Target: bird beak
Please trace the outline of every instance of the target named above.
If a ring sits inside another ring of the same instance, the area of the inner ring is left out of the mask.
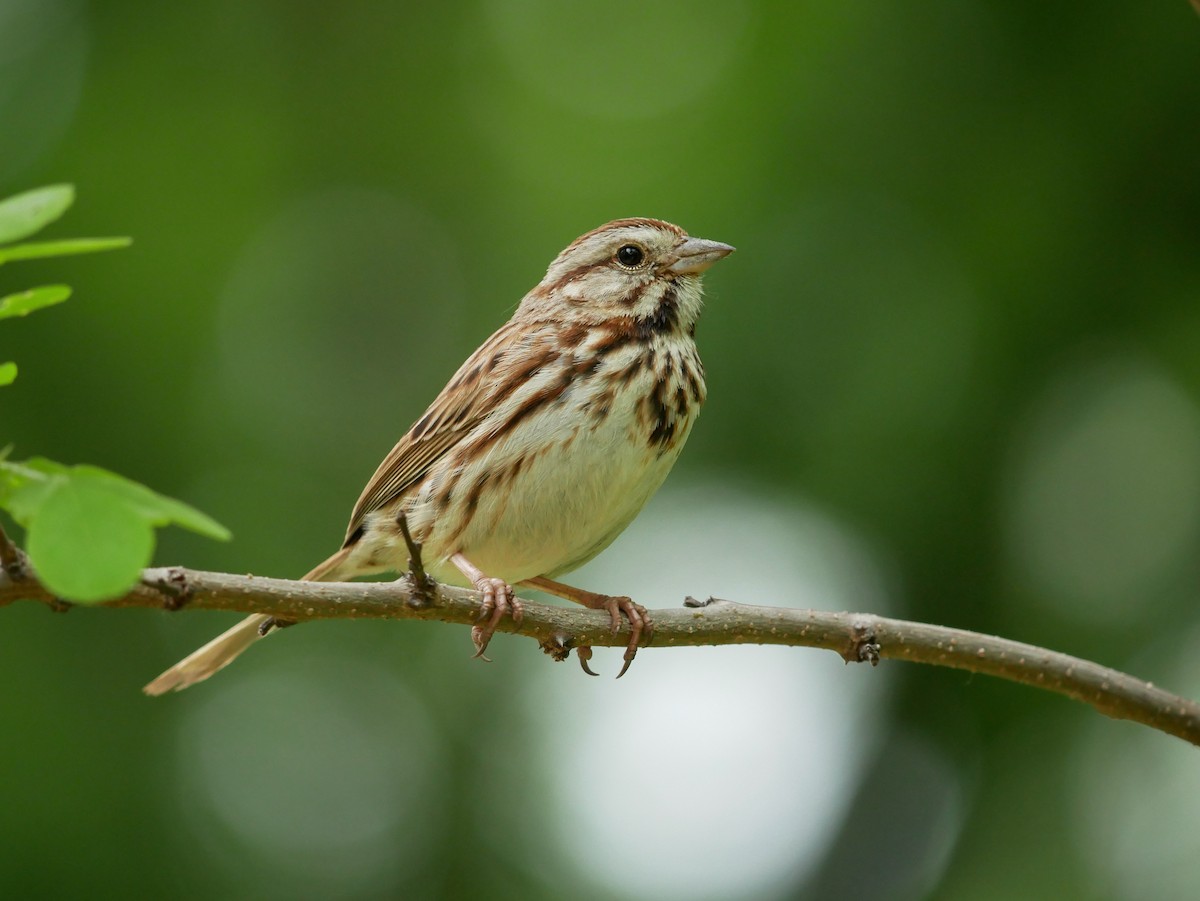
[[[674,274],[697,274],[703,272],[716,262],[734,251],[734,247],[720,242],[699,238],[689,237],[676,248],[676,260],[667,269]]]

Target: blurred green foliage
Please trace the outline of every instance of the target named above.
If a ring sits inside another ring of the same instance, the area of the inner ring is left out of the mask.
[[[41,457],[15,464],[0,453],[0,504],[28,533],[27,552],[43,583],[65,600],[91,603],[117,596],[133,585],[154,554],[154,527],[174,522],[223,541],[230,536],[221,525],[181,502],[159,495],[142,485],[93,466],[67,467]],[[0,264],[15,259],[32,259],[128,247],[128,238],[77,239],[19,244],[10,243],[31,236],[61,216],[74,201],[73,185],[57,185],[28,191],[0,201]],[[0,319],[22,316],[67,300],[71,292],[66,286],[43,286],[0,298]],[[0,385],[11,383],[16,374],[15,364],[0,369]]]
[[[832,602],[999,633],[1099,660],[1196,697],[1200,528],[1200,22],[1188,4],[1047,4],[1026,0],[568,5],[532,0],[431,4],[140,3],[8,0],[0,9],[0,192],[68,178],[82,187],[73,218],[82,232],[120,227],[139,239],[127,254],[0,267],[0,294],[24,289],[28,275],[77,287],[72,307],[5,323],[0,339],[19,348],[21,378],[0,395],[0,430],[20,454],[88,461],[145,480],[210,512],[239,537],[224,546],[165,531],[157,558],[204,568],[297,576],[334,549],[354,497],[390,445],[573,236],[619,215],[655,215],[739,249],[709,275],[700,337],[710,401],[662,498],[578,581],[659,606],[708,592],[759,603]],[[1193,749],[1039,693],[941,670],[849,670],[808,653],[646,651],[619,687],[547,664],[526,642],[496,640],[494,666],[471,664],[465,635],[448,627],[342,622],[287,630],[202,687],[153,704],[136,687],[227,624],[221,617],[82,610],[63,618],[20,604],[2,611],[0,719],[9,726],[0,893],[6,896],[293,897],[835,897],[864,888],[886,898],[1187,898],[1200,880]]]

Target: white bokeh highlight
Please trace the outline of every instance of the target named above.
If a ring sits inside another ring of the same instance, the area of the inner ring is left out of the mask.
[[[621,683],[612,684],[621,651],[598,648],[592,664],[603,677],[543,679],[531,684],[523,700],[528,734],[520,740],[539,763],[541,803],[524,801],[536,810],[549,809],[548,823],[524,818],[512,824],[522,840],[543,842],[555,836],[573,863],[598,884],[632,898],[676,899],[741,898],[800,879],[815,865],[831,839],[874,742],[885,683],[868,667],[848,667],[830,652],[780,647],[717,647],[643,651]],[[888,591],[879,563],[865,544],[845,527],[814,510],[791,506],[705,480],[705,491],[663,493],[605,555],[573,577],[575,583],[602,590],[627,592],[650,607],[679,604],[685,594],[716,595],[748,603],[886,612]]]
[[[1121,901],[1194,898],[1200,882],[1200,778],[1196,746],[1139,725],[1094,718],[1068,770],[1074,777],[1071,795],[1075,802],[1075,833],[1095,880],[1096,896]],[[1192,629],[1150,649],[1137,661],[1118,667],[1129,672],[1164,672],[1163,683],[1186,697],[1200,697],[1200,659],[1194,651],[1200,641],[1200,630]]]

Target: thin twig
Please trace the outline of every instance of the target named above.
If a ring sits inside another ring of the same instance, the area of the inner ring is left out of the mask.
[[[408,527],[406,514],[402,512],[397,515],[397,524],[400,530],[409,554],[407,575],[413,586],[413,598],[410,603],[430,604],[434,603],[436,598],[437,584],[425,571],[422,559],[422,545],[414,540]]]
[[[26,563],[24,554],[11,540],[7,535],[2,526],[0,526],[0,569],[12,580],[19,580],[23,578],[26,570]]]
[[[1200,745],[1200,705],[1116,670],[1040,647],[968,631],[871,615],[748,605],[713,599],[703,603],[689,599],[685,608],[654,610],[653,647],[741,644],[771,644],[831,649],[850,662],[897,659],[987,674],[1051,691],[1082,701],[1110,717],[1133,720]],[[169,568],[145,569],[141,583],[122,597],[103,604],[107,607],[189,608],[269,614],[282,620],[303,621],[327,618],[383,618],[429,620],[474,625],[482,599],[477,591],[439,585],[434,603],[414,606],[415,586],[407,579],[384,583],[316,583]],[[519,625],[505,618],[497,630],[535,638],[543,648],[565,650],[581,646],[625,646],[628,641],[627,626],[613,634],[607,612],[552,606],[524,600],[524,617]],[[0,570],[0,606],[22,599],[54,604],[54,596],[26,569],[18,579]]]

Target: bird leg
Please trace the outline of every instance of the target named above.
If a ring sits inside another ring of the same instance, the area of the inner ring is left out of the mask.
[[[646,608],[633,602],[629,597],[604,595],[580,589],[543,577],[536,577],[520,583],[522,584],[583,605],[591,609],[608,611],[611,618],[611,631],[615,634],[621,629],[621,612],[629,619],[631,635],[624,656],[624,662],[617,679],[624,675],[635,657],[643,631],[650,637],[653,631],[653,624]],[[594,675],[587,664],[591,654],[591,648],[578,647],[577,655],[585,672]]]
[[[472,629],[471,636],[476,648],[475,657],[492,662],[484,653],[497,627],[505,614],[511,614],[514,623],[519,623],[523,616],[523,605],[514,595],[512,587],[502,579],[487,576],[461,553],[456,553],[449,559],[483,596],[478,622]]]

